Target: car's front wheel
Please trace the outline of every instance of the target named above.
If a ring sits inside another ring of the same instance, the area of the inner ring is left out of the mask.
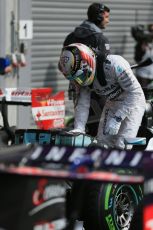
[[[84,224],[85,230],[94,230],[92,229],[101,230],[127,230],[130,228],[130,224],[136,208],[141,201],[142,197],[142,190],[140,185],[119,184],[105,183],[106,184],[98,183],[94,183],[87,186],[86,197],[86,203],[85,201],[86,206],[84,214]]]

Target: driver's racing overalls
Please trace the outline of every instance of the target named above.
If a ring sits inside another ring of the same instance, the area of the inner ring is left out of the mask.
[[[85,131],[85,126],[88,118],[90,103],[90,96],[92,91],[96,92],[99,95],[106,98],[106,102],[104,107],[102,113],[98,129],[97,140],[98,140],[98,144],[102,146],[106,145],[111,148],[125,149],[124,139],[129,138],[136,137],[139,127],[141,123],[145,108],[146,103],[144,94],[140,85],[132,71],[128,62],[122,57],[118,55],[108,55],[106,60],[103,65],[105,73],[106,82],[107,82],[106,86],[101,86],[96,76],[91,87],[83,87],[81,88],[77,106],[75,112],[75,119],[74,128],[79,130]],[[110,119],[115,116],[120,117],[121,119],[121,125],[119,131],[117,135],[108,135],[105,131],[109,125]]]

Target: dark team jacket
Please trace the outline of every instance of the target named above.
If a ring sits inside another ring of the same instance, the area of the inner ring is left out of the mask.
[[[75,30],[68,35],[65,40],[63,45],[66,46],[72,43],[74,43],[78,42],[86,45],[90,47],[95,49],[96,52],[97,50],[97,54],[101,55],[101,57],[105,58],[106,55],[110,53],[110,47],[108,39],[104,36],[100,28],[98,27],[93,23],[87,20],[82,23],[82,24],[75,28]]]

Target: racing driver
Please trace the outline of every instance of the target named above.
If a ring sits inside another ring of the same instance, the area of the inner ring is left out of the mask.
[[[59,62],[59,68],[65,77],[67,79],[76,84],[80,89],[79,99],[75,111],[74,129],[70,131],[73,133],[85,133],[85,129],[89,113],[91,91],[93,91],[102,97],[105,97],[106,101],[102,112],[98,128],[97,141],[99,146],[110,148],[125,149],[124,138],[132,138],[136,137],[145,109],[145,105],[146,105],[144,93],[140,85],[132,71],[128,62],[120,55],[116,55],[108,54],[101,67],[103,68],[104,74],[101,78],[105,78],[106,84],[102,85],[100,80],[96,72],[96,55],[92,49],[81,43],[73,43],[63,48],[61,54]]]

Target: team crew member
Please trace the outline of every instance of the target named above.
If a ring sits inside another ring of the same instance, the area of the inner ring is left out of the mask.
[[[72,43],[80,43],[85,44],[90,47],[94,48],[102,52],[102,55],[107,55],[110,51],[110,47],[108,39],[103,35],[102,30],[103,29],[105,29],[109,22],[110,10],[107,6],[101,3],[93,3],[88,7],[87,14],[88,19],[82,22],[82,24],[78,26],[74,29],[74,31],[67,35],[63,44],[63,46],[66,46]]]
[[[108,53],[110,53],[110,47],[108,39],[104,36],[103,31],[107,26],[109,23],[110,11],[109,7],[108,7],[102,3],[95,2],[91,4],[90,4],[87,10],[87,19],[85,20],[78,26],[69,34],[67,36],[64,41],[63,46],[66,46],[72,43],[81,43],[86,45],[94,49],[98,54],[97,58],[99,59],[97,63],[97,74],[100,76],[104,74],[103,71],[101,67],[103,60]],[[100,117],[98,115],[100,110],[101,112],[104,103],[102,99],[93,92],[91,95],[91,103],[89,112],[88,123],[87,121],[88,127],[88,134],[94,136],[97,134],[97,130]],[[69,99],[73,99],[74,103],[74,107],[77,103],[77,100],[79,92],[79,88],[74,84],[70,83],[68,93],[69,91]],[[106,78],[101,78],[102,82],[103,85],[106,82],[102,80]]]
[[[105,77],[106,85],[102,86],[96,73],[96,54],[88,47],[80,43],[74,43],[62,49],[59,64],[59,68],[65,77],[77,85],[81,86],[78,102],[75,111],[75,119],[74,130],[71,132],[85,132],[85,128],[89,113],[91,91],[93,91],[102,97],[106,97],[106,101],[101,116],[98,128],[97,140],[100,146],[107,146],[111,148],[125,149],[124,139],[129,138],[136,137],[145,109],[145,99],[143,91],[140,85],[132,71],[128,62],[122,57],[118,55],[108,55],[102,66],[105,76],[100,77]]]

